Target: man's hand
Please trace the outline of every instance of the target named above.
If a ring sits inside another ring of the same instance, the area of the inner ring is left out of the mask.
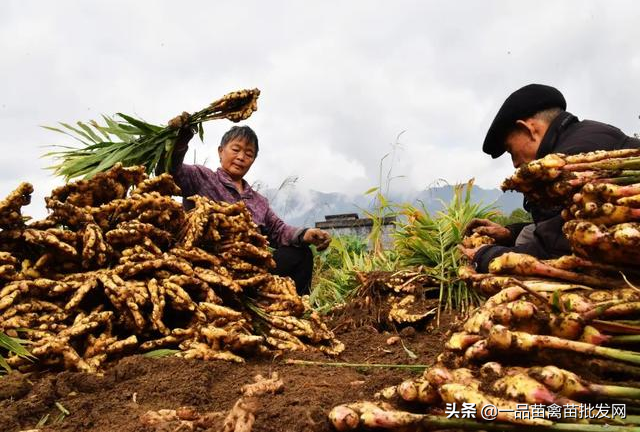
[[[511,241],[511,232],[506,228],[498,224],[487,219],[474,219],[466,226],[465,235],[469,235],[476,233],[490,237],[496,240],[496,243],[501,244],[509,244]]]
[[[315,245],[318,251],[322,251],[326,249],[329,245],[331,241],[331,237],[328,232],[315,228],[309,228],[305,233],[302,240],[304,243],[311,244]]]
[[[482,245],[474,248],[466,248],[462,245],[458,245],[458,250],[466,257],[471,261],[473,261],[477,252],[481,248],[486,245]]]

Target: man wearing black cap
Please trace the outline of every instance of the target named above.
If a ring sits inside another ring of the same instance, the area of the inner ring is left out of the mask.
[[[530,84],[512,93],[505,101],[491,124],[483,144],[483,151],[496,159],[507,151],[511,156],[514,168],[553,153],[573,154],[597,150],[612,150],[624,148],[640,148],[640,140],[628,136],[613,126],[590,120],[580,120],[566,110],[566,102],[561,92],[552,87],[539,84]],[[525,253],[544,259],[556,257],[570,253],[570,246],[562,231],[563,220],[560,214],[561,208],[541,208],[528,203],[526,199],[523,207],[531,213],[534,224],[518,224],[504,227],[484,219],[478,219],[471,222],[467,230],[490,236],[496,239],[496,244],[473,249],[461,248],[462,252],[473,260],[479,272],[487,272],[489,262],[494,258],[507,252]]]

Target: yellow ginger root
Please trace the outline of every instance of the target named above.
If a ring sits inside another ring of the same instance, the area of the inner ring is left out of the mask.
[[[474,232],[471,236],[467,236],[463,238],[462,245],[467,248],[476,248],[485,245],[490,245],[495,243],[495,239],[491,237],[487,236]]]
[[[622,223],[609,228],[595,224],[591,221],[573,220],[564,224],[563,230],[576,254],[585,257],[616,265],[624,264],[634,266],[640,263],[640,253],[637,248],[640,244],[640,224],[635,222]]]
[[[216,111],[211,118],[226,118],[231,121],[238,122],[247,119],[251,114],[257,110],[257,100],[260,94],[260,89],[246,89],[244,90],[231,92],[227,94],[220,99],[215,101],[210,104],[210,109]],[[232,431],[223,431],[230,432]]]
[[[231,279],[227,276],[218,271],[203,268],[199,267],[195,267],[194,272],[195,276],[204,281],[214,286],[222,286],[227,288],[234,292],[241,293],[242,289],[238,282]]]
[[[106,353],[107,347],[114,343],[118,340],[116,336],[111,335],[110,332],[105,331],[98,336],[97,337],[91,334],[87,336],[87,345],[84,353],[84,357],[87,358],[94,357]]]
[[[91,179],[72,182],[57,188],[52,191],[50,198],[54,200],[80,207],[96,207],[114,200],[124,198],[129,187],[142,181],[147,175],[139,167],[123,167],[122,163],[117,163],[108,171],[96,174]]]
[[[197,307],[196,303],[192,299],[186,291],[179,285],[169,281],[170,280],[166,279],[161,283],[165,291],[165,295],[175,309],[179,310],[183,310],[192,312],[196,311]]]
[[[261,263],[264,259],[265,262],[270,262],[269,260],[272,256],[270,251],[267,249],[262,249],[250,243],[244,242],[237,242],[232,244],[221,247],[220,250],[222,253],[228,251],[232,256],[237,257],[244,257],[257,260]]]
[[[559,177],[562,173],[561,169],[566,163],[562,154],[554,154],[553,153],[544,157],[518,167],[512,176],[504,180],[501,187],[503,191],[510,190],[525,190],[526,186],[534,182],[544,181],[548,182]]]
[[[27,182],[21,184],[4,199],[0,203],[0,228],[7,229],[24,226],[24,220],[20,211],[22,207],[29,204],[31,199],[31,194],[33,191],[33,186]]]
[[[197,306],[205,313],[207,320],[211,321],[218,318],[223,318],[229,321],[234,321],[242,318],[242,313],[226,306],[216,304],[208,302],[202,302]]]
[[[172,275],[165,279],[178,285],[188,292],[190,297],[195,301],[202,301],[216,303],[222,303],[222,300],[206,282],[196,277],[184,275]]]
[[[12,280],[16,279],[17,271],[16,273],[16,268],[14,265],[10,264],[3,264],[5,265],[0,265],[0,279],[8,280]]]
[[[225,266],[231,270],[236,272],[251,273],[267,273],[267,269],[261,266],[255,265],[238,258],[232,257],[231,256],[227,259],[225,259]]]
[[[508,374],[494,382],[492,385],[493,390],[509,399],[532,404],[541,404],[550,405],[558,402],[558,398],[546,387],[523,372],[520,373]]]
[[[139,274],[155,270],[166,269],[179,274],[191,275],[195,274],[191,266],[187,261],[177,258],[164,257],[156,259],[139,262],[133,262],[124,264],[117,266],[114,270],[118,275],[130,278]]]
[[[171,241],[171,233],[165,230],[156,227],[152,224],[148,223],[144,223],[136,220],[122,222],[113,229],[106,233],[106,239],[111,244],[135,245],[147,238],[151,239],[159,244],[169,244]]]
[[[195,202],[195,207],[187,215],[185,225],[181,239],[178,244],[182,249],[189,250],[198,245],[206,230],[212,213],[212,205],[200,197],[191,197],[189,198]]]
[[[174,181],[171,175],[164,173],[156,177],[150,179],[146,179],[138,184],[131,192],[132,195],[145,193],[156,192],[162,195],[171,196],[181,196],[181,191]]]
[[[286,331],[275,328],[270,328],[267,336],[265,340],[269,344],[275,348],[280,350],[301,351],[305,351],[309,348],[299,338],[290,333]]]
[[[175,248],[170,250],[169,254],[176,256],[191,262],[192,263],[200,265],[205,264],[214,267],[220,266],[222,262],[219,257],[197,247],[193,247],[189,249],[181,248]]]
[[[242,397],[236,402],[226,418],[222,427],[221,432],[251,432],[255,419],[255,413],[258,406],[256,401],[250,398]]]
[[[139,346],[142,351],[148,351],[163,347],[180,344],[182,342],[192,338],[195,332],[195,328],[184,329],[176,328],[171,330],[171,334],[158,339],[146,341]]]
[[[414,323],[434,314],[435,310],[428,310],[418,313],[413,313],[409,312],[409,308],[415,303],[415,296],[411,295],[406,295],[400,301],[392,302],[391,308],[388,314],[389,321],[401,324],[406,323]]]
[[[0,291],[0,312],[8,308],[13,305],[15,301],[19,296],[28,292],[31,286],[27,281],[14,281],[16,282],[11,282],[3,287]]]
[[[224,338],[225,346],[229,349],[236,352],[243,351],[256,351],[254,350],[259,349],[265,340],[263,336],[251,335],[240,333],[232,332],[229,336]]]
[[[81,235],[74,231],[68,229],[54,228],[48,228],[43,230],[48,233],[50,233],[57,237],[61,241],[69,244],[75,247],[78,245]],[[28,227],[33,229],[33,224]]]
[[[120,353],[126,350],[131,349],[137,346],[138,342],[137,338],[134,334],[125,339],[114,341],[105,347],[106,354],[112,355],[116,353]]]
[[[41,300],[33,299],[26,303],[21,303],[11,307],[0,314],[0,326],[2,326],[2,321],[17,315],[32,312],[64,313],[63,312],[62,308],[55,304],[47,301]]]
[[[75,228],[80,227],[87,223],[96,222],[91,214],[84,209],[68,203],[63,203],[59,201],[48,198],[45,197],[46,207],[51,210],[50,218],[56,222],[56,223]]]
[[[82,260],[82,264],[83,268],[89,268],[93,266],[104,267],[107,263],[109,257],[112,253],[112,250],[109,244],[105,242],[101,228],[96,223],[90,223],[85,226],[83,237]]]
[[[590,152],[586,152],[574,155],[569,155],[563,157],[567,164],[574,164],[600,161],[605,159],[629,157],[640,155],[639,149],[620,149],[618,150],[598,150]]]
[[[80,303],[91,290],[97,287],[98,283],[98,278],[89,275],[78,287],[73,294],[65,306],[65,310],[69,311],[77,307]]]
[[[180,347],[183,351],[175,355],[188,359],[215,360],[219,360],[230,361],[238,363],[245,363],[243,358],[228,351],[220,351],[211,348],[208,344],[191,340],[182,343]]]
[[[261,235],[245,203],[226,204],[195,196],[196,209],[188,213],[168,195],[179,192],[168,174],[148,180],[142,168],[125,168],[118,164],[109,171],[56,189],[46,200],[51,215],[25,227],[18,210],[28,201],[29,187],[0,205],[0,330],[29,327],[32,331],[27,335],[43,366],[64,367],[90,371],[98,370],[110,358],[131,350],[146,351],[161,347],[180,347],[186,357],[242,361],[236,353],[266,350],[268,346],[290,349],[306,349],[313,344],[323,352],[336,354],[345,349],[316,313],[301,319],[311,309],[297,293],[292,280],[270,275],[267,270],[274,265],[266,237]],[[246,289],[257,309],[235,309]],[[256,335],[253,320],[261,319],[263,314],[272,316],[264,325],[264,336]],[[11,219],[13,226],[2,226],[2,217]],[[181,239],[180,230],[185,224],[187,228]],[[2,214],[2,204],[10,210]],[[26,365],[12,358],[11,363]]]
[[[541,276],[559,279],[580,284],[597,287],[606,287],[610,288],[622,285],[624,283],[619,280],[573,272],[553,267],[552,265],[543,262],[532,256],[525,254],[508,252],[493,259],[489,265],[489,272],[496,274],[511,274],[529,276]]]
[[[270,280],[273,276],[269,273],[260,274],[250,277],[246,279],[241,279],[236,281],[237,285],[242,288],[251,287],[255,287],[260,285]]]
[[[286,331],[297,337],[306,336],[312,338],[314,335],[314,331],[309,321],[291,316],[280,317],[276,316],[268,316],[265,318],[269,323],[269,324],[278,329]]]
[[[84,372],[95,372],[95,369],[89,364],[78,354],[76,350],[69,345],[66,339],[58,337],[47,340],[42,340],[40,344],[34,344],[34,346],[31,350],[31,354],[37,357],[52,356],[62,358],[65,369],[76,370]]]
[[[482,410],[486,405],[493,405],[499,408],[496,420],[520,424],[546,426],[553,424],[548,420],[534,417],[530,415],[526,418],[518,417],[514,414],[519,407],[517,403],[513,401],[488,395],[470,385],[453,383],[444,384],[440,387],[439,392],[442,398],[445,403],[456,403],[460,405],[463,403],[473,403],[478,411]]]
[[[153,427],[157,431],[187,431],[216,428],[226,414],[222,412],[208,412],[201,414],[191,407],[181,407],[177,409],[163,409],[156,411],[148,411],[140,417],[140,422],[145,428]]]
[[[424,378],[418,378],[404,381],[397,386],[396,391],[400,398],[408,402],[418,402],[426,404],[432,404],[440,401],[440,396],[437,390],[437,387],[432,384]]]
[[[156,281],[155,277],[149,280],[147,287],[152,306],[152,310],[150,320],[153,328],[164,335],[168,335],[170,331],[162,321],[166,304],[165,295],[165,290],[163,286]]]
[[[138,243],[131,247],[126,248],[121,251],[121,261],[127,262],[128,261],[142,261],[160,258],[163,256],[163,252],[152,240],[147,237],[143,237]],[[150,257],[146,259],[142,259],[142,257]]]
[[[336,356],[342,353],[345,349],[345,344],[340,341],[334,338],[333,339],[326,341],[327,345],[323,344],[318,345],[316,348],[325,354],[332,356]]]
[[[18,260],[9,252],[0,252],[0,265],[10,265],[14,266],[18,265]]]
[[[118,263],[123,265],[125,264],[138,263],[155,259],[160,258],[160,254],[155,254],[149,251],[140,245],[137,245],[131,248],[128,248],[122,251],[121,256],[118,261]]]
[[[280,378],[277,372],[272,372],[270,376],[266,378],[259,374],[253,377],[255,382],[251,384],[246,384],[242,386],[240,390],[243,395],[248,397],[255,396],[259,396],[268,393],[274,394],[282,391],[284,387],[284,383]]]
[[[24,238],[27,242],[49,248],[56,252],[74,259],[78,254],[77,250],[73,246],[61,241],[53,234],[46,231],[43,231],[31,229],[24,229]]]

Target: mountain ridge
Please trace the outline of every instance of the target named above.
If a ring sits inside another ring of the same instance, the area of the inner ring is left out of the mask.
[[[285,185],[278,189],[268,189],[258,191],[268,198],[272,208],[281,219],[290,225],[299,226],[314,226],[315,222],[324,221],[326,215],[346,213],[357,213],[360,217],[364,217],[364,211],[373,211],[374,195],[357,194],[351,195],[338,192],[323,192],[307,189],[301,189],[295,183]],[[407,203],[419,206],[422,204],[431,213],[442,209],[442,201],[448,202],[453,198],[454,185],[447,185],[432,187],[419,191],[392,191],[384,196],[389,202],[398,204]],[[474,185],[471,194],[471,199],[473,203],[494,204],[497,209],[507,215],[517,208],[522,208],[522,194],[512,192],[504,193],[498,189],[485,189]]]

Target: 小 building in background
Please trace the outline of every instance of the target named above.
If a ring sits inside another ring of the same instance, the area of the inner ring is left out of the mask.
[[[348,214],[325,215],[325,221],[315,222],[315,227],[328,231],[333,236],[356,236],[366,240],[372,230],[374,223],[373,219],[369,218],[359,218],[358,213],[347,213]],[[396,216],[391,216],[382,218],[382,242],[385,249],[393,247],[393,240],[392,235],[395,230],[395,226]],[[368,248],[372,248],[371,243]]]

